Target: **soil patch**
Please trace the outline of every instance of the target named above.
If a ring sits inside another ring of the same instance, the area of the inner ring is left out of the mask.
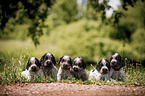
[[[132,85],[128,86],[122,85],[123,86],[115,85],[88,85],[76,84],[58,83],[23,83],[25,84],[21,83],[23,84],[10,85],[4,86],[0,85],[0,96],[19,96],[19,95],[26,96],[40,96],[38,95],[45,96],[103,96],[105,95],[110,96],[114,96],[118,95],[125,96],[129,95],[136,96],[136,95],[145,96],[145,87],[143,86],[136,87]]]

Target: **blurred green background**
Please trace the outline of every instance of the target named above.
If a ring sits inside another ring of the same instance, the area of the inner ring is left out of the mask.
[[[40,17],[37,22],[40,26],[34,26],[35,21],[23,15],[24,11],[23,7],[20,2],[19,7],[21,7],[17,10],[15,18],[9,18],[9,19],[5,27],[0,34],[0,60],[1,66],[4,66],[6,58],[13,58],[11,57],[22,58],[22,53],[25,58],[24,63],[26,63],[29,57],[34,56],[40,59],[42,55],[44,55],[47,51],[55,55],[57,62],[62,55],[68,55],[72,58],[79,56],[83,57],[85,61],[89,64],[96,64],[101,58],[105,58],[109,59],[113,54],[117,52],[126,60],[130,60],[130,62],[136,62],[144,64],[145,62],[145,8],[145,4],[144,0],[138,0],[132,4],[135,6],[131,6],[130,4],[126,5],[127,10],[121,7],[123,5],[118,5],[117,8],[111,16],[106,17],[106,9],[100,6],[107,6],[103,4],[108,4],[108,2],[100,3],[99,4],[100,9],[97,9],[96,5],[92,2],[96,0],[55,0],[50,8],[45,20],[42,21]],[[39,44],[35,47],[35,39],[32,35],[39,39]],[[41,13],[46,6],[42,3],[39,9]],[[18,17],[22,17],[21,18],[23,22],[15,23],[15,22]],[[30,33],[30,29],[31,25],[36,29],[34,31],[32,28]],[[123,1],[116,0],[122,4],[123,4]],[[45,27],[41,27],[41,24],[46,26]],[[41,32],[37,31],[41,29]],[[32,1],[34,0],[29,0]]]

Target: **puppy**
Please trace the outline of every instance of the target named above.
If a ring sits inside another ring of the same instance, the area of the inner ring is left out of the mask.
[[[88,81],[88,74],[86,70],[85,71],[86,65],[86,64],[84,60],[82,60],[84,59],[80,57],[76,57],[73,61],[72,68],[71,67],[71,72],[72,76],[76,78],[76,79],[80,79],[84,81]]]
[[[115,53],[115,54],[111,56],[110,61],[110,67],[111,65],[110,74],[110,78],[117,79],[117,80],[126,81],[125,75],[123,69],[123,68],[125,65],[125,63],[122,57],[117,53]]]
[[[34,77],[34,75],[41,76],[43,75],[42,69],[40,69],[41,65],[38,59],[34,57],[33,57],[29,59],[27,63],[26,70],[21,73],[21,76],[25,77],[27,80],[31,80],[32,77]]]
[[[57,75],[57,79],[58,81],[62,79],[70,79],[71,77],[70,69],[72,65],[72,61],[70,57],[67,55],[65,55],[61,57],[58,63],[59,65],[60,63],[60,67]]]
[[[102,80],[108,80],[109,82],[109,74],[110,68],[110,64],[108,60],[103,58],[104,59],[101,59],[97,65],[95,70],[91,70],[89,76],[90,81],[91,79]]]
[[[52,77],[49,79],[57,79],[57,68],[55,66],[56,63],[55,58],[53,55],[54,54],[49,53],[44,54],[41,58],[40,61],[40,62],[42,66],[42,70],[44,74],[45,77],[48,76]]]

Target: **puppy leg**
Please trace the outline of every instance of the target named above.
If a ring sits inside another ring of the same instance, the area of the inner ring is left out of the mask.
[[[52,78],[56,80],[57,80],[57,69],[55,67],[53,71],[52,70],[52,74],[51,77],[52,75],[51,79]]]
[[[62,70],[60,66],[58,73],[57,74],[57,79],[59,82],[62,78],[61,79],[62,75],[61,77],[62,73]]]
[[[122,81],[126,81],[125,75],[123,70],[122,70],[119,75],[121,75],[118,77],[120,77]]]
[[[83,81],[88,81],[88,74],[86,70],[84,70],[84,74],[83,72],[81,79],[82,78]]]

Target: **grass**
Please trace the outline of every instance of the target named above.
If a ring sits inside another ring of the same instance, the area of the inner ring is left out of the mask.
[[[85,81],[77,80],[73,78],[72,80],[63,80],[59,81],[55,80],[49,80],[48,78],[42,77],[40,78],[36,76],[31,81],[27,81],[25,78],[21,77],[21,72],[26,69],[25,68],[26,65],[25,65],[27,61],[30,56],[30,54],[28,50],[22,50],[20,55],[17,57],[11,56],[13,57],[8,57],[8,55],[4,57],[3,58],[1,62],[1,66],[3,69],[0,74],[0,84],[6,85],[10,84],[21,83],[46,83],[57,82],[61,83],[76,84],[82,84],[87,85],[91,84],[102,85],[126,85],[126,86],[130,85],[141,86],[145,86],[145,68],[138,64],[135,66],[132,65],[126,60],[127,65],[126,66],[124,69],[127,81],[126,82],[118,81],[117,83],[115,82],[110,82],[99,80],[101,81],[92,80],[87,82]],[[93,69],[91,66],[88,66],[86,70],[87,70],[89,74],[89,71]],[[57,65],[57,68],[59,68],[59,65]]]

